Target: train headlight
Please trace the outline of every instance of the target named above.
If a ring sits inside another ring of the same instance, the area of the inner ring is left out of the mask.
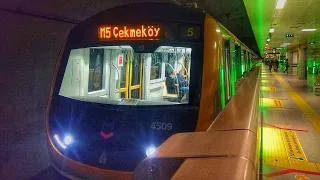
[[[146,150],[146,155],[149,156],[153,154],[156,150],[156,148],[154,147],[148,147]]]
[[[69,145],[73,142],[73,137],[70,135],[66,135],[64,138],[64,144]]]
[[[56,134],[55,133],[54,138],[56,142],[61,148],[65,149],[69,146],[68,145],[72,144],[73,140],[73,137],[70,135],[68,135],[64,136],[63,140],[61,140],[61,138]]]

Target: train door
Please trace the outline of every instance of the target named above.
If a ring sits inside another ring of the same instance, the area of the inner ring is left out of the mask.
[[[124,52],[124,56],[123,65],[120,70],[121,70],[121,80],[120,87],[121,85],[120,93],[121,93],[120,97],[128,99],[128,98],[141,99],[142,93],[142,67],[143,55],[141,54],[134,54],[132,50],[125,50]]]
[[[142,54],[136,54],[134,59],[133,57],[129,62],[129,98],[140,99],[141,99],[142,93],[141,82],[142,84],[142,62],[144,58],[144,55]]]
[[[225,96],[225,102],[228,102],[231,98],[232,94],[231,83],[231,77],[230,73],[231,67],[230,47],[230,42],[229,40],[225,40],[224,43],[224,52],[223,50],[224,56],[223,60],[224,78]]]
[[[243,60],[243,76],[246,72],[247,74],[247,66],[248,62],[247,51],[245,50],[243,50],[243,55],[244,53]]]
[[[235,47],[235,51],[236,67],[236,79],[240,79],[242,74],[240,73],[242,73],[241,70],[242,70],[241,67],[241,48],[240,46],[236,44]]]
[[[251,65],[252,67],[251,60],[251,55],[248,51],[248,70],[251,70]]]

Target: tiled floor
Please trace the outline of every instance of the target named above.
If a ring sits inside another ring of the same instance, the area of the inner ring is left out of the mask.
[[[263,67],[261,79],[261,106],[263,118],[262,139],[263,175],[264,179],[320,179],[320,96],[314,96],[311,91],[307,86],[306,80],[300,80],[295,76],[278,72],[270,72]]]

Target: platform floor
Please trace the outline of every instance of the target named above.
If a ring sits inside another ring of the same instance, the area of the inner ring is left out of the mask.
[[[262,68],[261,77],[261,97],[260,101],[262,117],[262,139],[263,179],[275,179],[279,180],[296,179],[304,180],[311,179],[315,179],[320,180],[320,96],[313,96],[312,89],[308,88],[306,80],[299,80],[296,75],[286,74],[282,72],[271,72],[266,68]]]

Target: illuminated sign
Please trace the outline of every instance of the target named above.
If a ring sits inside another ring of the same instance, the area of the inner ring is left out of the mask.
[[[200,26],[192,25],[181,25],[180,28],[180,38],[183,39],[193,40],[198,39],[200,38],[201,30]]]
[[[121,54],[122,55],[118,55],[118,65],[119,67],[123,67],[123,55]]]
[[[286,36],[287,37],[294,37],[294,34],[287,33]]]
[[[114,39],[121,40],[134,39],[138,40],[142,39],[143,40],[147,40],[158,39],[160,34],[161,29],[160,26],[152,25],[129,26],[110,26],[106,25],[108,26],[103,26],[98,28],[98,38],[101,40],[110,40]]]

